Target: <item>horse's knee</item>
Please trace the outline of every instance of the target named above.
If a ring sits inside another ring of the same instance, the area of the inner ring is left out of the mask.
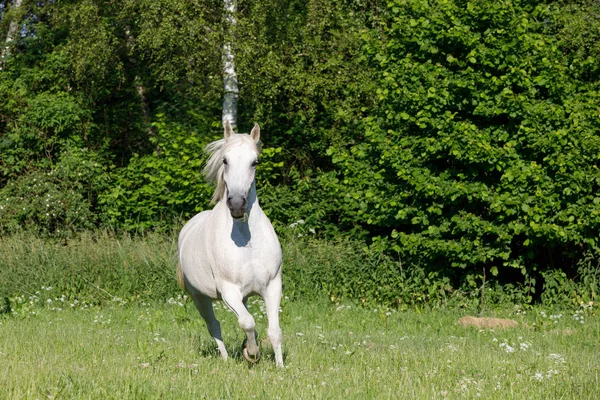
[[[255,327],[255,322],[253,317],[249,314],[243,314],[238,317],[238,322],[241,328],[245,331],[254,331]]]
[[[269,329],[268,332],[269,339],[272,345],[275,346],[279,345],[282,341],[282,332],[280,328],[276,328],[278,329]]]

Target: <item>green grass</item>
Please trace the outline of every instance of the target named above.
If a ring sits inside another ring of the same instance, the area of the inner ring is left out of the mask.
[[[68,239],[59,240],[39,237],[29,231],[0,238],[0,308],[5,297],[34,294],[41,287],[52,287],[69,298],[100,305],[117,297],[130,301],[157,301],[177,295],[180,291],[175,279],[177,260],[177,228],[169,232],[148,232],[136,235],[120,234],[105,230],[88,231]],[[429,272],[421,266],[405,264],[388,254],[357,240],[329,240],[306,235],[300,237],[295,228],[278,227],[284,255],[283,270],[284,293],[293,300],[318,297],[328,297],[335,300],[360,302],[374,308],[382,304],[399,309],[430,307],[476,307],[480,304],[482,277],[470,276],[465,270],[447,271],[448,275]],[[538,300],[545,304],[560,304],[565,307],[574,307],[582,301],[594,300],[600,292],[597,276],[600,276],[600,267],[592,265],[575,280],[569,280],[564,272],[555,269],[537,280],[544,288]],[[501,284],[488,276],[485,287],[485,306],[492,308],[531,303],[531,286],[517,282]]]
[[[216,312],[222,323],[225,342],[232,356],[227,362],[220,359],[202,321],[189,301],[177,300],[150,303],[117,301],[101,307],[72,303],[58,296],[41,306],[36,301],[39,295],[23,299],[13,313],[0,315],[0,399],[72,398],[83,399],[271,399],[352,399],[391,398],[442,399],[448,398],[595,399],[600,393],[598,357],[600,353],[600,322],[593,307],[582,308],[575,318],[571,311],[556,319],[557,312],[539,309],[517,314],[508,311],[503,314],[522,322],[521,328],[491,331],[458,326],[455,321],[468,311],[453,310],[390,312],[386,310],[370,310],[315,300],[284,302],[281,315],[284,334],[284,357],[286,369],[276,369],[268,342],[262,342],[263,359],[252,367],[242,360],[239,349],[243,336],[233,315],[219,303]],[[261,300],[253,300],[249,306],[257,321],[260,338],[265,338],[266,321]]]
[[[447,398],[592,399],[600,397],[599,375],[600,323],[593,305],[561,312],[545,308],[509,309],[508,301],[488,303],[488,308],[500,307],[499,315],[518,319],[521,328],[491,331],[457,326],[456,320],[469,312],[455,305],[477,303],[427,301],[419,296],[433,287],[411,275],[387,289],[399,295],[414,294],[419,301],[406,300],[410,311],[392,312],[375,306],[377,297],[368,297],[381,286],[365,278],[370,272],[384,270],[394,275],[394,266],[356,251],[354,244],[298,240],[297,236],[284,236],[284,293],[288,296],[281,309],[286,369],[276,370],[268,342],[263,342],[263,361],[249,368],[238,350],[244,336],[232,314],[219,305],[217,310],[232,360],[222,361],[198,314],[189,301],[168,298],[181,292],[175,282],[176,242],[174,234],[148,234],[140,237],[120,236],[107,232],[90,232],[65,242],[54,242],[29,235],[5,237],[0,244],[0,399],[74,398],[79,399],[214,399],[281,398],[285,399],[334,398],[355,399],[388,398],[443,399]],[[367,301],[368,309],[325,301],[342,288],[353,289],[344,296]],[[249,304],[257,320],[260,338],[265,338],[266,322],[261,300]],[[425,304],[446,304],[442,310],[416,311]]]
[[[86,232],[74,238],[60,242],[38,237],[26,232],[21,235],[15,235],[0,238],[0,298],[17,294],[32,294],[42,286],[51,286],[70,298],[86,299],[88,301],[102,302],[115,296],[125,298],[164,299],[179,291],[174,277],[177,260],[177,236],[173,234],[162,234],[152,233],[142,236],[118,235],[111,232],[98,230],[93,232]]]

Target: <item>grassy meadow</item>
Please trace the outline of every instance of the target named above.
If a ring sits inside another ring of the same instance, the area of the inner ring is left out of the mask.
[[[51,287],[43,287],[40,293],[18,299],[21,306],[9,314],[0,314],[0,399],[7,399],[288,399],[388,399],[450,399],[476,398],[499,399],[596,399],[600,393],[600,322],[593,306],[587,305],[576,311],[562,312],[536,308],[523,311],[517,308],[498,312],[496,316],[513,318],[521,324],[518,328],[489,330],[459,326],[456,319],[473,312],[457,309],[430,310],[422,312],[364,308],[315,299],[284,301],[281,308],[285,369],[275,369],[272,352],[266,339],[266,320],[263,303],[259,298],[251,300],[250,308],[257,322],[263,357],[257,365],[249,366],[242,358],[239,349],[243,336],[233,315],[220,302],[215,304],[231,359],[221,360],[205,327],[189,299],[178,297],[153,302],[116,300],[100,306],[69,300]]]

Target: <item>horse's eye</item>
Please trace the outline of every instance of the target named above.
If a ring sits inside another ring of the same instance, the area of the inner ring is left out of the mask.
[[[224,158],[223,160],[223,164],[226,165],[227,165],[227,159]]]
[[[258,165],[258,160],[254,160],[256,161],[253,161],[252,166],[255,167]]]

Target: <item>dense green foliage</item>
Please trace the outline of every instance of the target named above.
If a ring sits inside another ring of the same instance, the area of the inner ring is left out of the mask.
[[[383,4],[367,1],[288,1],[240,0],[232,34],[240,89],[240,131],[245,131],[256,121],[261,124],[265,146],[257,184],[262,205],[279,228],[294,223],[298,233],[331,239],[333,243],[355,242],[361,265],[353,271],[346,262],[328,266],[319,284],[331,294],[401,304],[413,302],[410,287],[428,287],[434,297],[460,289],[477,291],[486,280],[507,290],[516,287],[529,300],[575,279],[587,288],[585,298],[594,298],[598,289],[600,213],[600,7],[596,1],[454,1],[394,0]],[[94,227],[129,231],[170,228],[170,222],[209,207],[210,188],[202,182],[203,145],[220,136],[220,103],[222,99],[221,47],[224,39],[223,3],[209,0],[185,1],[146,0],[39,2],[24,0],[19,10],[9,1],[2,1],[0,29],[5,38],[13,21],[21,27],[0,61],[0,230],[4,235],[25,229],[64,239]]]
[[[422,2],[398,2],[391,6],[391,15],[382,30],[369,32],[365,40],[365,50],[378,75],[378,109],[363,120],[361,142],[350,146],[343,142],[329,148],[341,182],[337,193],[345,193],[341,217],[350,223],[368,225],[367,229],[391,230],[391,240],[387,243],[411,264],[434,265],[436,270],[486,268],[494,275],[506,275],[505,269],[516,269],[533,280],[536,268],[572,268],[585,251],[598,251],[600,226],[600,129],[599,108],[598,62],[594,54],[568,51],[561,37],[552,33],[560,22],[552,21],[554,9],[546,5],[534,6],[512,2],[439,3],[434,7]]]

